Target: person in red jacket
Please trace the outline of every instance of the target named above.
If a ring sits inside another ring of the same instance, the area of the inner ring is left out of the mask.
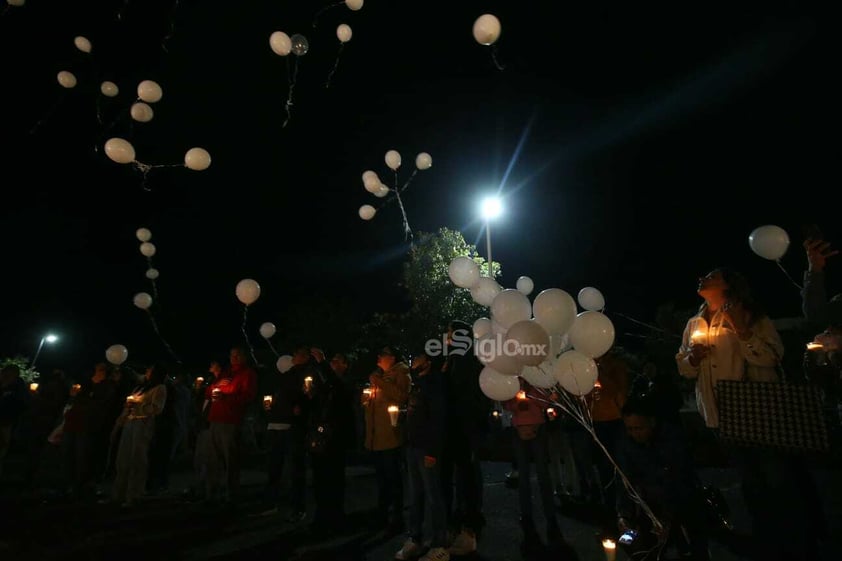
[[[255,398],[257,385],[257,373],[248,361],[248,352],[240,347],[233,347],[230,352],[230,369],[208,386],[206,396],[211,402],[208,417],[211,445],[211,457],[209,477],[214,494],[218,493],[223,501],[231,502],[239,487],[240,464],[239,457],[239,439],[240,429],[248,404]]]

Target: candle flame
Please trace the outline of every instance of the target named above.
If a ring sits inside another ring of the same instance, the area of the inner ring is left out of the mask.
[[[704,330],[697,329],[692,333],[691,337],[691,341],[695,341],[694,342],[703,340],[707,334]]]
[[[399,410],[398,406],[394,405],[392,405],[388,407],[388,412],[393,413],[395,413],[399,411]]]
[[[519,400],[523,400],[527,399],[526,392],[522,390],[516,394],[517,399]]]
[[[616,543],[611,539],[604,539],[603,541],[602,539],[602,544],[603,548],[607,550],[611,550],[616,549]]]
[[[809,342],[811,343],[807,343],[807,349],[810,350],[818,350],[823,348],[823,346],[821,343]]]

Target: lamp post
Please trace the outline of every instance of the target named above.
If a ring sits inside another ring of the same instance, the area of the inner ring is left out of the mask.
[[[490,221],[500,215],[502,211],[502,205],[500,199],[496,197],[487,197],[482,201],[481,208],[481,212],[485,220],[487,254],[489,265],[489,277],[494,279],[493,263],[491,247],[490,226]]]
[[[58,339],[58,336],[48,333],[41,338],[40,342],[34,357],[31,363],[30,368],[34,368],[36,362],[38,358],[42,348],[45,342],[51,344],[55,343]]]

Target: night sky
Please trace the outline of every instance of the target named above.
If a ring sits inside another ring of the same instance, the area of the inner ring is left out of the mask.
[[[800,246],[804,224],[819,223],[827,238],[842,244],[838,219],[838,146],[830,108],[839,100],[832,73],[838,66],[827,15],[801,7],[775,11],[706,4],[441,0],[422,2],[367,0],[359,12],[340,4],[313,18],[330,1],[169,2],[51,2],[31,0],[0,17],[3,69],[0,167],[4,290],[0,355],[32,354],[42,334],[54,329],[64,337],[59,347],[45,351],[38,363],[86,369],[113,342],[141,352],[161,351],[146,315],[131,304],[134,293],[150,290],[134,230],[143,226],[152,230],[161,305],[184,358],[197,363],[238,341],[242,307],[233,294],[237,280],[258,279],[264,295],[249,311],[252,337],[263,320],[289,331],[284,311],[311,297],[336,297],[362,310],[399,310],[402,300],[397,284],[406,247],[397,205],[385,206],[370,223],[357,217],[359,205],[382,203],[363,189],[361,173],[369,168],[391,180],[382,157],[391,148],[403,154],[400,182],[409,178],[417,152],[430,152],[434,166],[416,175],[404,196],[412,230],[458,229],[486,255],[478,204],[482,195],[501,191],[506,213],[492,225],[493,257],[503,264],[502,284],[512,287],[520,274],[532,277],[538,290],[557,286],[575,295],[585,285],[602,289],[611,311],[651,322],[658,304],[696,307],[695,279],[718,264],[747,272],[774,317],[798,315],[799,292],[775,264],[752,253],[746,238],[756,226],[775,223],[788,231],[793,243],[781,263],[799,283],[805,260]],[[199,145],[211,152],[212,166],[201,173],[182,168],[155,169],[146,177],[105,157],[101,146],[110,135],[129,138],[144,164],[180,164],[187,149]],[[283,127],[291,63],[270,51],[268,37],[275,30],[306,35],[311,51],[299,58],[290,121]],[[165,91],[149,124],[119,119],[109,132],[97,121],[97,99],[106,125],[132,104],[139,80],[156,79]],[[502,35],[494,47],[478,45],[470,30],[481,13],[494,13],[502,21]],[[334,29],[346,22],[354,32],[326,88],[340,46]],[[59,70],[72,70],[80,81],[74,90],[61,89],[55,78]],[[116,81],[122,92],[112,100],[97,93],[102,79]],[[90,38],[94,52],[84,55],[72,45],[76,34]],[[828,271],[840,286],[842,270],[835,262]]]

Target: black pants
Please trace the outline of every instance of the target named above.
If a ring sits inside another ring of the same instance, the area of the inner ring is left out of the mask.
[[[390,523],[402,520],[403,503],[403,480],[401,471],[402,459],[404,452],[403,446],[396,448],[372,452],[377,480],[378,506],[379,512],[386,515]]]
[[[483,489],[481,466],[478,453],[481,441],[480,437],[472,439],[454,431],[455,438],[448,442],[442,459],[441,478],[445,508],[449,526],[457,532],[463,528],[470,530],[476,534],[482,530],[485,521],[482,513]]]

